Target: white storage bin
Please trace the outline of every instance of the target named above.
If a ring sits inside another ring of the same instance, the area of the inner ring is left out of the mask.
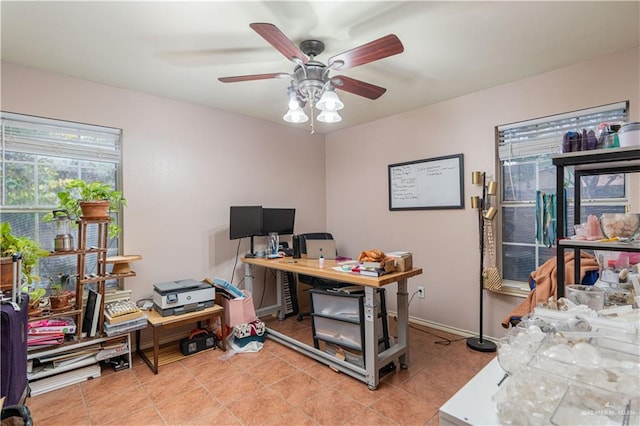
[[[315,314],[319,314],[327,316],[334,316],[355,321],[359,321],[360,297],[351,297],[343,295],[337,295],[315,292],[310,292],[313,302],[313,311]]]
[[[316,316],[312,316],[314,324],[316,337],[321,339],[328,340],[337,344],[343,344],[351,348],[362,350],[361,325],[356,323],[351,323],[333,319]]]

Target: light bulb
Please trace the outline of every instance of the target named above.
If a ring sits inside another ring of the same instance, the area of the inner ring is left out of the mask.
[[[293,97],[291,97],[288,104],[288,108],[291,110],[299,109],[300,107],[300,105],[294,95]]]
[[[340,115],[337,112],[333,111],[323,111],[318,115],[317,119],[318,121],[328,123],[333,123],[340,122],[342,119]]]
[[[323,94],[317,104],[317,108],[324,111],[337,111],[343,108],[344,105],[339,98],[335,91],[327,90]]]
[[[303,123],[308,120],[308,116],[304,112],[299,106],[293,109],[289,109],[283,117],[284,120],[291,123]]]

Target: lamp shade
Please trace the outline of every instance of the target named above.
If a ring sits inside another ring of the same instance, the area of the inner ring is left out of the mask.
[[[497,193],[497,182],[495,181],[490,181],[487,185],[487,194],[490,195],[496,195]]]
[[[327,90],[322,95],[320,99],[315,106],[322,111],[337,111],[343,108],[345,106],[342,102],[335,91]]]
[[[340,115],[337,112],[333,111],[323,111],[317,117],[318,121],[326,123],[333,123],[340,122],[342,119]]]
[[[290,109],[287,112],[283,117],[284,121],[292,123],[303,123],[308,121],[308,117],[302,109],[299,106],[298,108]]]
[[[497,213],[497,209],[494,207],[490,207],[489,209],[485,211],[483,215],[486,220],[488,220],[492,221],[496,215]]]

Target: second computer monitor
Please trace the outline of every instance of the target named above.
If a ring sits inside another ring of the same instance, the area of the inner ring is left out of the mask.
[[[262,235],[267,235],[272,232],[276,232],[280,235],[289,235],[294,233],[295,208],[262,208]]]

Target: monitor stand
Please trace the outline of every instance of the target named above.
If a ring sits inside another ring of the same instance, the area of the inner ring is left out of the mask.
[[[246,253],[244,257],[249,258],[255,258],[256,256],[255,252],[254,251],[254,236],[251,236],[250,239],[250,252],[248,253]]]

